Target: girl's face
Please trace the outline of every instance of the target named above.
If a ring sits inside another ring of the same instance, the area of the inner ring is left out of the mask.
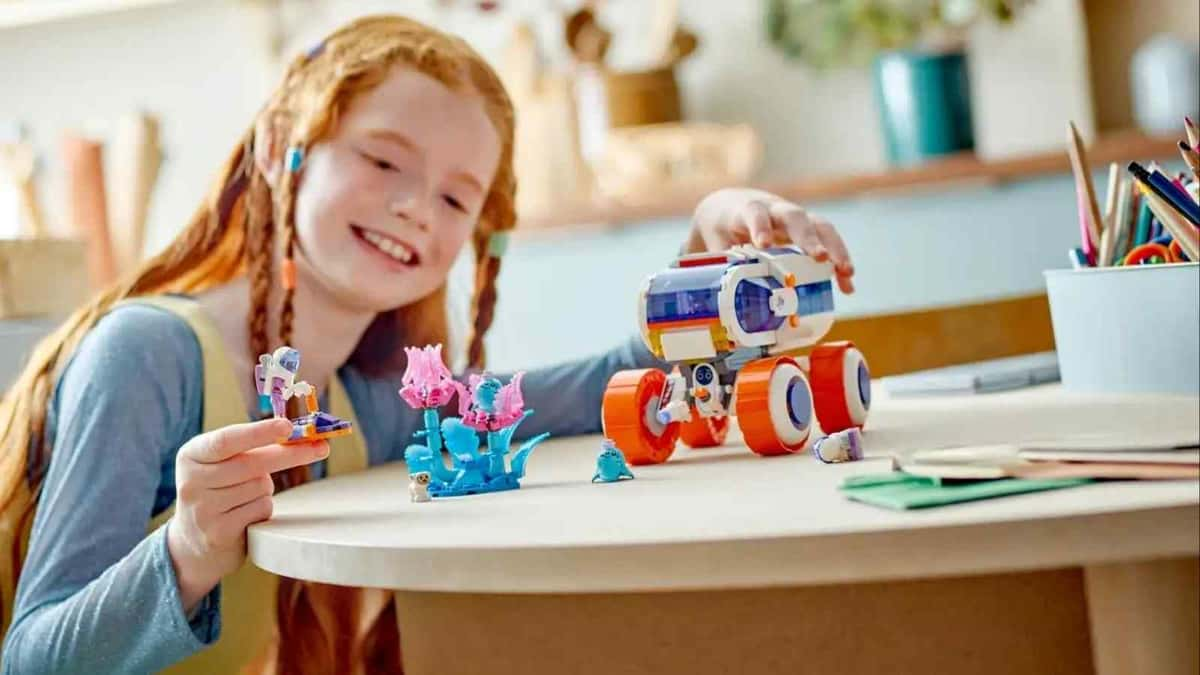
[[[499,163],[500,140],[477,93],[453,91],[435,79],[408,68],[396,67],[376,88],[357,97],[338,122],[334,134],[307,149],[296,195],[295,220],[299,245],[295,261],[300,284],[319,284],[346,307],[378,312],[391,310],[423,298],[445,282],[452,264],[474,228]]]

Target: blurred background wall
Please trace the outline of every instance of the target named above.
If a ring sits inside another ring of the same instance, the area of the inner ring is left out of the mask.
[[[967,182],[930,170],[942,160],[898,161],[889,155],[871,61],[817,65],[769,39],[769,10],[797,2],[682,0],[672,22],[658,2],[609,0],[596,4],[595,23],[611,37],[607,55],[591,70],[569,42],[564,18],[582,3],[527,0],[493,3],[411,0],[350,2],[343,0],[115,0],[109,3],[74,0],[0,0],[0,135],[24,139],[37,153],[37,187],[47,229],[53,236],[75,236],[67,203],[70,187],[61,149],[65,133],[113,143],[123,120],[141,110],[156,120],[162,159],[148,201],[143,254],[165,247],[209,188],[209,180],[277,79],[283,62],[353,16],[380,11],[403,13],[461,34],[511,79],[533,72],[541,93],[515,92],[521,115],[559,129],[547,157],[524,153],[523,215],[529,224],[514,240],[502,274],[501,302],[489,349],[495,367],[525,367],[595,351],[633,334],[635,291],[643,278],[668,263],[687,233],[690,197],[727,182],[751,182],[797,189],[844,179],[842,187],[804,201],[837,224],[851,246],[859,271],[858,294],[838,299],[840,311],[855,315],[1040,291],[1045,268],[1064,266],[1078,233],[1073,188],[1065,162],[993,178],[974,168]],[[1157,36],[1172,36],[1194,50],[1200,16],[1192,0],[1043,0],[1023,5],[1007,23],[982,16],[963,27],[973,146],[951,157],[978,166],[1062,153],[1066,120],[1074,120],[1090,143],[1102,145],[1117,137],[1135,152],[1164,154],[1161,132],[1139,128],[1130,73],[1135,53]],[[664,203],[620,193],[622,171],[645,158],[611,157],[598,169],[583,157],[598,125],[594,73],[648,69],[663,24],[685,28],[696,46],[673,67],[680,102],[678,135],[663,144],[729,147],[748,142],[748,158],[692,181]],[[0,197],[0,236],[15,233],[11,193]],[[563,182],[562,163],[583,162],[578,178]],[[605,170],[610,192],[598,195],[593,171]],[[819,31],[796,37],[803,46],[825,39]],[[539,65],[520,70],[531,44]],[[542,147],[524,131],[518,147]],[[460,318],[465,312],[465,296],[454,304]],[[109,196],[130,189],[111,182]],[[920,171],[932,171],[930,181],[912,178]],[[685,125],[717,125],[703,132]]]

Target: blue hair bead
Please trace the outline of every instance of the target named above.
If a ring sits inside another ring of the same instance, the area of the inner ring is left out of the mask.
[[[303,162],[304,156],[304,152],[302,148],[295,146],[288,148],[285,158],[285,166],[288,172],[294,173],[298,172]]]

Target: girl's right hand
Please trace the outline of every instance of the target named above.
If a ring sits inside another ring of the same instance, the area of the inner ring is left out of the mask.
[[[279,444],[291,433],[292,423],[284,418],[229,426],[196,436],[186,443],[177,454],[176,465],[177,494],[174,513],[168,526],[167,543],[178,582],[185,613],[189,614],[223,577],[241,567],[246,554],[246,530],[249,525],[271,518],[273,489],[272,473],[323,459],[329,454],[329,447],[326,441],[293,445]]]

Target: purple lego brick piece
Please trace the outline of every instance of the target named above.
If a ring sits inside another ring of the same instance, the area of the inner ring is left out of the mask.
[[[864,456],[861,432],[858,428],[852,428],[829,435],[815,442],[812,449],[814,456],[821,461],[827,463],[836,463],[861,460]]]

